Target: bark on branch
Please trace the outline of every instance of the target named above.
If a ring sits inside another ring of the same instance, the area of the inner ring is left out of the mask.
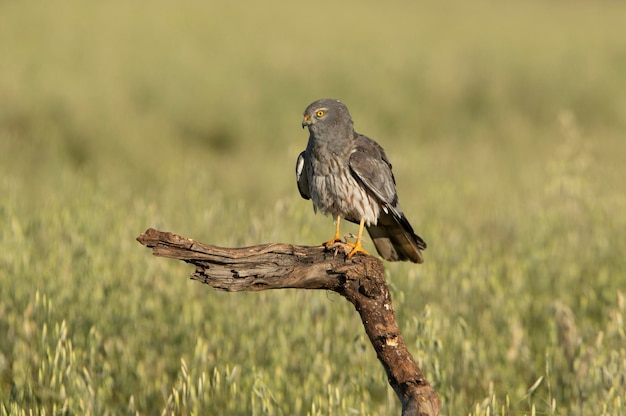
[[[153,249],[153,255],[178,259],[194,265],[196,269],[191,278],[219,290],[230,291],[255,291],[286,288],[313,289],[322,289],[335,291],[351,302],[359,313],[367,334],[387,374],[389,382],[402,404],[402,416],[438,416],[441,405],[439,397],[425,378],[407,348],[396,322],[389,292],[384,276],[383,263],[375,257],[359,255],[347,261],[345,256],[330,252],[321,246],[313,247],[276,243],[240,248],[222,248],[197,242],[171,233],[149,229],[136,239],[143,245]]]

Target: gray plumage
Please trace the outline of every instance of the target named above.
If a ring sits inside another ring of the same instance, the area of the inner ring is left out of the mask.
[[[373,140],[354,131],[353,122],[346,106],[338,100],[330,99],[321,99],[310,104],[305,111],[302,126],[309,128],[310,136],[306,149],[299,155],[296,165],[296,172],[298,189],[303,199],[312,199],[314,210],[325,214],[340,217],[357,224],[363,222],[379,254],[386,260],[395,261],[409,260],[416,263],[423,263],[422,251],[426,248],[426,244],[415,232],[403,213],[398,201],[392,167],[382,147]],[[337,234],[340,227],[337,223]],[[359,238],[356,245],[360,245]]]

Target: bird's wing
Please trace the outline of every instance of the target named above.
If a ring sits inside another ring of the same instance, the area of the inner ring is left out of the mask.
[[[308,176],[305,158],[305,150],[299,154],[297,159],[296,168],[296,177],[298,189],[302,197],[307,200],[311,198],[309,188]]]
[[[362,184],[365,189],[378,199],[386,210],[397,205],[398,199],[395,188],[395,179],[392,172],[392,168],[381,146],[370,138],[360,135],[357,138],[357,144],[355,149],[349,157],[349,167],[354,177]]]
[[[385,154],[381,146],[373,140],[365,136],[360,135],[357,139],[358,143],[355,150],[351,155],[349,159],[349,165],[352,173],[368,192],[372,194],[381,203],[384,213],[392,215],[396,220],[400,224],[410,233],[414,233],[413,228],[405,217],[399,204],[395,186],[395,179],[392,172],[392,167]]]

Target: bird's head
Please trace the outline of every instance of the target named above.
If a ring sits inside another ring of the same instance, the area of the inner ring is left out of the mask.
[[[305,110],[302,125],[303,128],[308,127],[310,132],[316,135],[329,130],[336,131],[353,131],[353,123],[347,107],[341,101],[334,99],[320,99],[310,104]]]

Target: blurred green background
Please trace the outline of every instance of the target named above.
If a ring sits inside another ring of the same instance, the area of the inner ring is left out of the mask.
[[[400,408],[351,305],[335,294],[289,290],[234,294],[220,293],[186,279],[191,267],[151,256],[134,238],[150,226],[225,247],[275,242],[316,245],[333,234],[332,219],[313,214],[310,202],[299,198],[293,166],[309,135],[300,129],[302,111],[313,99],[335,97],[349,105],[357,130],[381,142],[392,162],[404,211],[428,245],[425,265],[386,263],[397,318],[410,349],[442,398],[444,415],[522,414],[623,415],[626,410],[626,333],[623,319],[626,273],[626,4],[616,1],[408,2],[315,2],[107,1],[0,1],[0,414],[92,414],[375,415],[400,414]]]

